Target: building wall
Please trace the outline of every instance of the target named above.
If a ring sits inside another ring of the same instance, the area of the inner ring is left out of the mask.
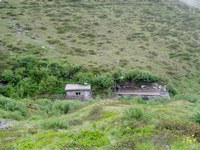
[[[140,97],[145,100],[157,98],[161,97],[166,98],[170,98],[170,96],[168,95],[141,95],[127,94],[117,94],[122,97],[129,98]]]
[[[66,98],[69,99],[77,99],[86,100],[91,98],[91,91],[87,91],[89,90],[85,91],[66,91]]]

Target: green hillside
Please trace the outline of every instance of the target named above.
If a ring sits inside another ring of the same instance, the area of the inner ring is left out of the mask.
[[[108,70],[114,67],[119,67],[124,70],[134,68],[148,70],[159,74],[169,82],[173,84],[181,93],[192,93],[199,94],[200,89],[199,82],[200,65],[199,54],[200,42],[199,44],[200,26],[200,10],[193,8],[187,6],[177,0],[151,0],[147,1],[125,0],[127,1],[113,0],[107,1],[103,0],[99,1],[93,0],[39,0],[35,1],[29,0],[2,0],[0,3],[0,28],[1,32],[0,37],[0,66],[0,72],[12,65],[12,63],[9,58],[12,56],[19,56],[32,54],[41,59],[60,62],[68,62],[82,65],[90,70],[94,69],[96,70],[101,69]]]
[[[89,150],[87,149],[96,150],[165,150],[169,149],[176,150],[199,150],[200,146],[200,127],[198,123],[200,123],[199,102],[193,103],[186,101],[164,101],[160,100],[144,101],[138,98],[134,99],[117,101],[107,100],[93,100],[88,102],[70,101],[62,101],[52,102],[46,99],[32,100],[24,100],[18,101],[0,96],[0,106],[1,110],[0,117],[7,119],[3,129],[0,129],[0,149],[4,150],[11,149],[36,150],[45,149],[52,150],[56,149],[71,150]]]
[[[178,0],[0,0],[0,150],[87,150],[200,150],[200,145],[200,70],[200,9],[187,6]],[[112,100],[115,95],[110,88],[119,84],[132,82],[138,86],[144,83],[157,82],[167,86],[172,99],[159,98],[146,101],[139,98]],[[93,92],[93,99],[84,102],[73,100],[59,100],[64,98],[64,87],[65,83],[91,83]],[[50,99],[41,99],[45,97]]]

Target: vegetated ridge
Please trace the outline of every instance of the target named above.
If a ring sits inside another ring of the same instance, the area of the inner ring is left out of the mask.
[[[192,93],[199,94],[199,67],[200,69],[199,52],[200,45],[199,42],[200,25],[199,18],[200,10],[187,6],[177,0],[173,1],[169,0],[165,1],[159,0],[139,1],[133,0],[121,1],[119,0],[115,1],[75,0],[77,1],[65,0],[56,1],[52,0],[40,0],[36,1],[22,0],[17,1],[11,0],[10,1],[2,0],[0,3],[0,27],[1,31],[0,38],[0,50],[1,56],[0,63],[1,65],[0,72],[12,65],[9,57],[13,56],[34,55],[41,59],[59,62],[68,62],[85,66],[91,70],[99,70],[97,69],[109,70],[114,67],[118,67],[124,70],[131,69],[142,69],[151,71],[159,74],[170,82],[182,93]]]

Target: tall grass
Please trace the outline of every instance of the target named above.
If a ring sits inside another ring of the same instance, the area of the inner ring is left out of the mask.
[[[62,129],[67,129],[68,128],[68,124],[66,120],[62,120],[58,118],[50,118],[50,119],[43,121],[40,125],[41,128],[44,129],[48,129],[46,130],[51,129],[55,129],[53,130]]]
[[[8,98],[4,97],[5,96],[0,95],[0,108],[2,113],[0,115],[1,117],[5,118],[9,117],[7,118],[12,118],[14,119],[24,117],[26,117],[28,113],[28,111],[25,105],[21,102]]]
[[[132,106],[126,110],[123,115],[124,120],[129,121],[146,121],[144,122],[148,121],[147,122],[151,120],[152,118],[152,117],[148,111],[143,108],[136,106]]]

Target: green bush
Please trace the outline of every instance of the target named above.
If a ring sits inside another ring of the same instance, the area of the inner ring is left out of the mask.
[[[156,129],[162,130],[166,131],[167,130],[173,131],[171,132],[176,133],[180,135],[185,135],[195,138],[199,143],[200,141],[200,126],[198,124],[194,123],[181,122],[169,120],[164,120],[160,121],[156,126]],[[199,120],[198,118],[197,121]]]
[[[74,75],[73,80],[74,81],[80,84],[88,83],[92,83],[93,77],[94,79],[94,74],[91,72],[78,72],[78,73]]]
[[[193,112],[193,116],[192,117],[193,121],[200,124],[200,110],[197,110]]]
[[[27,117],[27,109],[23,103],[16,101],[12,99],[8,98],[5,97],[0,95],[0,109],[7,111],[14,112],[20,114],[20,115],[25,117],[26,115]]]
[[[174,96],[178,94],[179,93],[177,89],[171,84],[170,83],[167,85],[167,89],[172,96]]]
[[[68,128],[68,124],[66,120],[55,118],[50,118],[50,119],[43,121],[40,125],[41,128],[44,129],[48,130],[51,129],[57,130],[58,129],[67,129]]]
[[[95,76],[93,82],[94,85],[98,87],[98,88],[103,90],[107,89],[113,85],[114,83],[114,81],[112,75],[109,73],[103,73],[99,75],[97,75]]]
[[[128,70],[125,74],[125,80],[129,81],[133,81],[139,83],[139,82],[143,82],[150,83],[160,81],[160,77],[159,76],[148,71],[131,70]]]
[[[2,78],[2,80],[7,81],[12,81],[14,77],[14,74],[12,70],[4,70],[1,76]]]
[[[130,121],[135,121],[133,120],[140,121],[147,121],[151,120],[151,116],[149,112],[148,114],[148,112],[143,109],[145,108],[142,108],[133,106],[129,108],[124,112],[123,117],[125,120]]]
[[[19,111],[12,111],[0,110],[0,118],[8,119],[21,120],[25,117],[24,116],[23,117]]]
[[[82,84],[86,82],[92,84],[94,93],[100,92],[103,94],[110,91],[109,90],[114,84],[121,83],[126,80],[131,81],[138,83],[143,82],[155,82],[161,80],[157,75],[147,71],[131,70],[127,71],[124,76],[120,69],[116,69],[111,72],[105,72],[98,74],[91,71],[87,69],[84,69],[78,65],[68,64],[53,62],[44,61],[30,55],[31,56],[13,57],[12,59],[14,66],[9,70],[5,70],[1,75],[2,80],[7,82],[7,85],[3,87],[0,91],[0,93],[6,96],[14,98],[19,98],[34,97],[39,95],[50,94],[64,94],[64,84],[69,83],[78,83]]]
[[[105,133],[98,130],[90,131],[92,130],[83,130],[81,131],[77,134],[76,135],[72,135],[72,136],[74,140],[75,141],[77,141],[74,143],[77,143],[85,147],[99,147],[109,142],[108,141],[108,140]]]
[[[68,82],[79,70],[80,72],[80,67],[76,65],[66,64],[64,65],[59,63],[53,62],[44,61],[32,56],[24,56],[20,57],[15,57],[11,59],[14,63],[13,68],[10,69],[12,70],[5,70],[1,75],[2,80],[8,83],[7,84],[7,85],[2,88],[0,92],[4,95],[9,97],[16,98],[20,98],[31,97],[36,96],[42,94],[63,94],[64,90],[64,84]]]
[[[134,139],[129,137],[128,139],[127,137],[122,139],[118,141],[117,142],[117,143],[111,147],[109,148],[112,150],[123,150],[121,149],[128,150],[137,150],[135,140]]]

